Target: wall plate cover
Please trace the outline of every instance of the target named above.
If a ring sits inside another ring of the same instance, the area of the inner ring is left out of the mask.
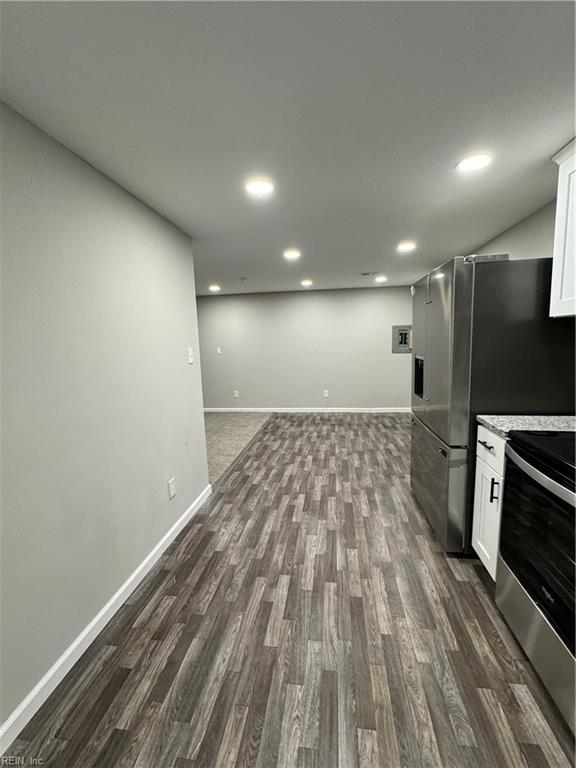
[[[173,499],[175,497],[176,493],[176,482],[175,477],[173,477],[168,480],[168,489],[169,499]]]

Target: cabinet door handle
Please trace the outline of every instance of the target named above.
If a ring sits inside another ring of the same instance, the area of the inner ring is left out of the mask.
[[[438,448],[437,450],[443,455],[441,456],[447,457],[447,455],[448,455],[446,450],[442,448]]]
[[[490,445],[485,441],[481,440],[478,440],[478,443],[485,447],[486,449],[490,451],[495,451],[494,446]]]
[[[490,496],[489,500],[491,504],[495,501],[498,501],[498,497],[495,494],[495,489],[499,486],[499,482],[497,481],[493,478],[491,478],[490,492]]]

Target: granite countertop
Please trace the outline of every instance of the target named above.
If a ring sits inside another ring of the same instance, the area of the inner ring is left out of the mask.
[[[505,438],[511,430],[565,431],[576,431],[576,416],[514,415],[510,416],[502,415],[477,415],[477,421],[485,427]]]

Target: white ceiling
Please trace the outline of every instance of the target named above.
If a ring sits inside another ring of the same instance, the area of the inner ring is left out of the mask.
[[[209,281],[221,282],[224,292],[298,290],[301,277],[313,277],[317,289],[371,285],[361,271],[385,271],[390,285],[409,284],[431,266],[472,249],[553,199],[556,174],[549,157],[574,134],[574,6],[570,3],[531,2],[481,3],[25,3],[2,5],[3,99],[50,134],[194,236],[198,293],[205,293]],[[267,205],[256,205],[243,195],[242,178],[256,170],[274,176],[278,195]],[[474,149],[488,149],[496,158],[491,169],[466,179],[454,171],[455,162]],[[420,247],[414,255],[398,256],[394,247],[401,238],[416,238]],[[288,264],[281,258],[282,249],[293,244],[304,251],[300,263]]]

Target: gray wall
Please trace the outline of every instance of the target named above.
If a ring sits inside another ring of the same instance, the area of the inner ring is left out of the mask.
[[[260,407],[408,407],[410,403],[410,355],[391,354],[391,328],[393,324],[411,324],[412,311],[410,288],[381,288],[203,297],[197,298],[198,306],[205,406],[225,408]],[[240,398],[233,398],[233,390],[239,390]],[[329,390],[328,400],[323,397],[323,389]],[[218,345],[223,350],[219,356],[216,352]]]
[[[186,347],[198,348],[193,265],[190,240],[148,208],[8,109],[0,115],[3,141],[2,228],[2,398],[3,428],[2,593],[2,717],[6,718],[208,484],[199,364],[187,366]],[[177,496],[168,501],[167,478],[176,475]]]
[[[509,253],[511,259],[522,259],[552,257],[553,249],[555,209],[557,203],[552,202],[475,250],[474,253]]]

